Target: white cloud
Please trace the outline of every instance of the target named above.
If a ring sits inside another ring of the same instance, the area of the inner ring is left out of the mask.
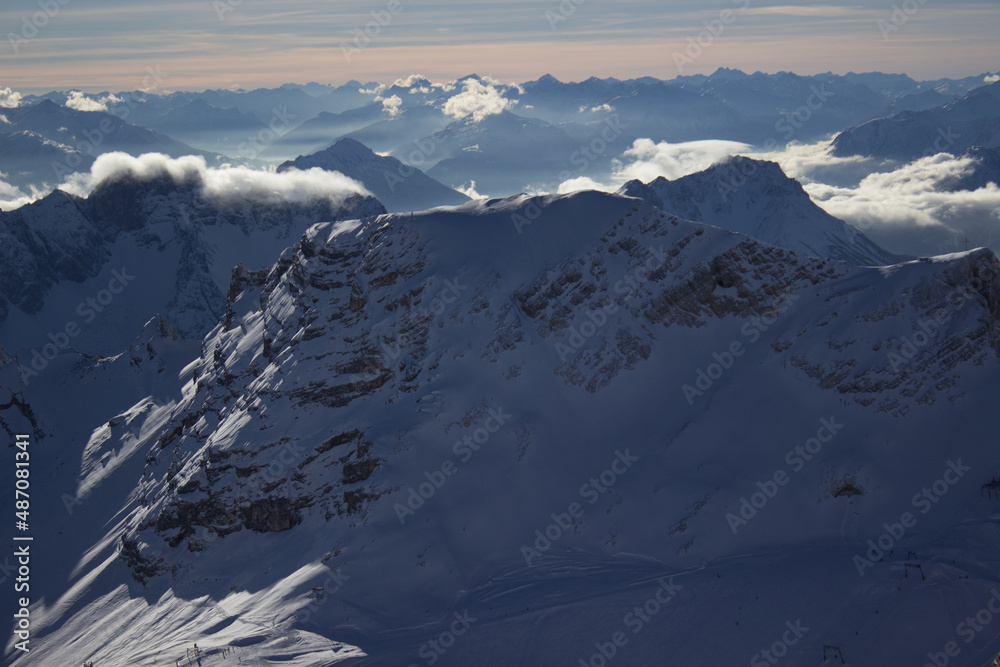
[[[557,194],[566,194],[583,190],[595,190],[607,192],[612,192],[618,189],[620,184],[615,185],[603,184],[596,181],[588,177],[582,176],[565,181],[558,186]]]
[[[4,114],[0,114],[0,123],[5,124],[11,124],[10,122]]]
[[[749,152],[741,153],[751,158],[778,162],[788,176],[805,183],[814,181],[838,185],[857,185],[861,180],[874,172],[891,171],[901,165],[898,161],[886,160],[860,156],[838,157],[831,155],[832,140],[808,144],[790,143],[782,151],[762,152]]]
[[[108,102],[116,104],[121,103],[122,99],[112,94],[96,99],[87,97],[81,91],[71,91],[65,105],[66,107],[80,111],[89,111],[108,112]]]
[[[996,74],[992,75],[988,75],[984,78],[984,82],[988,84],[994,83],[1000,80],[1000,74]]]
[[[816,203],[830,213],[861,229],[877,243],[895,253],[913,255],[932,255],[964,250],[967,237],[969,247],[987,246],[1000,253],[1000,188],[993,184],[975,191],[948,192],[948,181],[966,174],[973,168],[972,160],[941,154],[905,164],[893,161],[859,157],[838,158],[830,155],[830,141],[813,144],[791,144],[781,152],[753,153],[747,145],[724,141],[700,141],[675,144],[639,139],[616,162],[607,184],[585,176],[569,179],[558,186],[558,194],[585,189],[612,191],[628,180],[638,179],[646,183],[662,175],[671,180],[702,170],[732,154],[778,162],[787,175],[798,180]]]
[[[667,142],[654,143],[651,139],[637,139],[618,161],[614,176],[615,180],[623,183],[628,180],[637,179],[648,182],[662,176],[670,180],[703,170],[729,156],[749,149],[748,145],[738,142],[718,140],[704,140],[672,144]]]
[[[476,180],[471,180],[470,184],[465,187],[456,188],[458,192],[459,192],[474,200],[487,199],[488,197],[477,192],[476,189]]]
[[[417,74],[413,74],[403,79],[397,79],[391,84],[395,87],[406,88],[411,88],[415,87],[424,88],[432,84],[427,78],[422,75]]]
[[[909,163],[856,156],[843,158],[830,155],[830,141],[811,144],[790,144],[784,151],[765,153],[746,153],[749,157],[777,161],[788,176],[800,181],[807,192],[819,206],[863,231],[876,242],[892,252],[913,255],[931,255],[964,250],[966,236],[970,247],[986,246],[1000,253],[1000,191],[993,187],[972,191],[947,192],[947,181],[963,175],[973,168],[973,161],[944,154],[927,157]]]
[[[917,255],[933,255],[964,249],[967,238],[970,247],[986,246],[1000,252],[1000,189],[994,183],[975,191],[946,191],[941,188],[947,180],[964,175],[973,168],[973,160],[940,154],[918,160],[888,172],[874,173],[866,177],[855,187],[840,187],[817,182],[806,184],[805,189],[818,204],[830,213],[865,231],[872,239],[894,252]]]
[[[22,98],[21,94],[9,88],[2,88],[0,91],[0,108],[15,108],[19,106]]]
[[[370,194],[360,183],[339,173],[315,168],[304,171],[294,170],[278,173],[255,170],[245,167],[209,167],[202,156],[174,158],[161,154],[151,153],[136,157],[120,152],[104,153],[94,162],[89,173],[74,174],[59,188],[84,197],[100,182],[112,176],[129,173],[141,180],[167,175],[176,182],[192,181],[200,183],[205,196],[223,199],[234,198],[273,201],[303,202],[315,199],[325,199],[338,202],[353,194]]]
[[[517,105],[518,101],[505,98],[502,93],[494,83],[485,84],[475,79],[467,79],[463,84],[463,91],[447,100],[443,108],[445,114],[459,119],[471,116],[474,121],[478,122],[491,115],[498,114]]]
[[[601,105],[589,107],[585,105],[579,107],[579,113],[590,112],[588,113],[606,112],[610,113],[615,111],[615,107],[614,107],[606,103]]]
[[[86,97],[81,91],[71,91],[65,105],[68,108],[80,111],[100,111],[107,112],[107,106],[99,101]]]
[[[35,193],[33,197],[26,194],[18,188],[8,183],[0,178],[0,210],[5,211],[10,211],[36,200],[39,193]],[[0,177],[4,176],[0,173]]]
[[[612,160],[613,170],[605,184],[590,177],[580,176],[561,182],[556,191],[561,194],[586,189],[614,192],[627,181],[637,179],[645,183],[662,176],[670,180],[701,171],[731,155],[738,154],[749,148],[748,144],[719,140],[704,140],[672,144],[667,142],[656,143],[649,139],[636,139],[620,158]]]
[[[383,110],[389,114],[390,118],[394,118],[399,114],[402,105],[402,101],[400,97],[396,95],[394,95],[388,98],[382,98],[380,101],[382,102]]]
[[[767,16],[778,15],[804,17],[830,17],[857,16],[859,8],[853,7],[821,6],[813,7],[806,7],[795,5],[781,5],[777,6],[742,9],[743,13],[750,15],[763,15]]]

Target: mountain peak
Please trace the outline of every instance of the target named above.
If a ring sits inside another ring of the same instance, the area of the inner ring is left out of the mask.
[[[859,231],[827,213],[813,202],[799,183],[786,175],[777,163],[743,156],[731,156],[700,172],[684,176],[672,181],[661,177],[647,184],[630,180],[617,192],[624,195],[640,198],[663,210],[687,219],[706,223],[748,235],[766,243],[816,257],[826,257],[863,265],[883,265],[893,263],[899,259],[881,249]]]
[[[349,137],[342,137],[326,149],[317,154],[329,152],[344,155],[350,155],[359,157],[370,158],[379,157],[369,147],[359,141]]]
[[[44,98],[38,102],[35,106],[36,110],[51,112],[51,111],[60,109],[64,108],[63,106],[58,104],[52,100],[47,98]]]
[[[325,149],[309,155],[300,156],[294,160],[284,162],[278,168],[279,173],[290,169],[306,170],[314,168],[338,172],[360,182],[390,211],[411,211],[445,205],[457,205],[468,201],[468,197],[431,178],[418,169],[406,166],[395,157],[378,155],[363,143],[348,137],[342,137]]]
[[[723,79],[734,80],[747,78],[750,76],[741,70],[725,67],[718,67],[710,76],[710,78],[717,79]]]

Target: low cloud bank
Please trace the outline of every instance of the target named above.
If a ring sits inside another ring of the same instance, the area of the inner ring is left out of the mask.
[[[109,112],[108,103],[119,104],[124,100],[112,94],[99,98],[88,97],[83,93],[79,91],[71,91],[65,104],[65,107],[79,111],[100,112]]]
[[[446,101],[443,108],[444,113],[457,119],[471,116],[474,121],[478,122],[491,115],[495,115],[513,108],[518,104],[518,100],[508,99],[500,89],[491,82],[483,83],[475,79],[467,79],[463,84],[463,92],[453,96]]]
[[[362,184],[340,173],[314,168],[305,171],[291,170],[279,173],[256,170],[241,166],[209,167],[202,156],[170,157],[162,154],[152,153],[136,157],[120,152],[104,153],[96,159],[89,172],[71,174],[59,189],[85,198],[98,184],[108,179],[130,176],[144,181],[166,176],[178,183],[199,183],[205,196],[221,199],[250,199],[256,201],[284,201],[299,203],[322,199],[338,203],[355,194],[367,195],[371,194]],[[30,196],[0,179],[0,210],[11,210],[36,200],[48,193],[34,192]]]

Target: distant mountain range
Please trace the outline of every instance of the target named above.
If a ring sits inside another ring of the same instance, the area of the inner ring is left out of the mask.
[[[961,98],[935,108],[919,111],[903,111],[887,118],[876,119],[841,132],[833,141],[833,154],[842,157],[857,155],[906,161],[943,152],[957,155],[974,146],[986,148],[1000,148],[1000,81],[970,91]]]
[[[598,173],[607,166],[615,153],[608,151],[598,154],[587,152],[587,146],[557,126],[542,120],[521,116],[508,110],[477,120],[471,115],[453,122],[441,131],[405,145],[393,151],[392,156],[407,163],[426,165],[426,174],[453,188],[464,188],[474,181],[478,190],[493,196],[499,196],[534,190],[554,189],[560,181],[574,176]],[[619,139],[621,151],[629,146],[612,123],[608,136]]]
[[[406,165],[394,158],[377,155],[361,143],[349,138],[339,140],[327,149],[283,163],[278,168],[279,172],[295,169],[304,170],[316,167],[329,171],[337,171],[362,183],[390,212],[417,211],[444,205],[455,205],[470,201],[467,196],[444,185],[415,168]]]
[[[550,123],[578,140],[589,141],[600,134],[600,124],[614,114],[622,125],[621,140],[623,146],[638,138],[675,142],[702,139],[725,139],[757,144],[766,142],[811,141],[899,112],[918,112],[945,104],[984,84],[986,76],[919,82],[907,76],[876,73],[802,76],[787,72],[750,74],[724,67],[709,75],[690,75],[664,81],[650,77],[628,80],[591,78],[580,82],[562,82],[549,75],[519,85],[499,84],[472,74],[450,83],[434,83],[424,77],[411,77],[386,85],[351,81],[339,86],[291,84],[271,89],[157,93],[142,91],[117,93],[129,102],[128,122],[164,132],[208,150],[245,158],[247,140],[263,132],[258,157],[279,161],[321,150],[347,135],[380,152],[396,152],[403,146],[444,128],[450,121],[441,111],[447,101],[462,93],[464,83],[473,80],[496,88],[506,99],[517,100],[516,114]],[[42,96],[26,96],[24,104],[33,105],[44,99],[63,105],[68,94],[55,91]],[[381,101],[398,97],[399,103],[388,111]]]
[[[0,169],[9,183],[19,187],[47,184],[54,186],[62,183],[67,175],[77,172],[86,172],[99,154],[120,151],[136,156],[145,153],[158,152],[174,157],[189,155],[202,155],[212,163],[218,163],[222,156],[199,150],[165,135],[125,121],[113,114],[100,111],[81,111],[62,106],[46,99],[33,105],[4,110],[0,122]]]
[[[92,351],[112,353],[129,342],[151,316],[162,313],[184,337],[200,337],[224,315],[226,295],[234,269],[239,263],[251,271],[273,264],[276,248],[295,238],[317,220],[337,220],[377,215],[386,211],[374,198],[354,195],[341,202],[320,199],[302,204],[245,197],[221,198],[206,196],[197,181],[176,182],[167,174],[145,180],[126,174],[102,182],[85,200],[57,190],[39,201],[10,212],[0,212],[0,230],[5,240],[0,246],[0,337],[8,351],[27,350],[47,341],[46,332],[61,332],[68,321],[86,322],[72,342]],[[85,305],[106,292],[111,281],[117,281],[105,304]],[[118,274],[131,275],[124,286]]]

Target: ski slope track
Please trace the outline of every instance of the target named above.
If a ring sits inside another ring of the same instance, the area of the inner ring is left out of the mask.
[[[1000,388],[1000,261],[987,249],[872,268],[799,254],[724,229],[677,218],[638,198],[581,191],[567,196],[511,197],[422,212],[316,224],[267,271],[229,291],[225,317],[200,341],[184,341],[153,320],[127,354],[47,373],[29,393],[12,391],[5,420],[25,419],[13,399],[30,400],[41,448],[63,463],[37,484],[60,555],[32,612],[35,634],[29,655],[5,648],[12,665],[182,665],[196,643],[202,665],[820,665],[922,665],[955,642],[950,664],[985,666],[1000,652],[1000,614],[977,632],[960,626],[987,606],[1000,585],[1000,502],[982,490],[1000,471],[996,411],[988,407]],[[146,381],[147,399],[124,406],[117,385]]]

